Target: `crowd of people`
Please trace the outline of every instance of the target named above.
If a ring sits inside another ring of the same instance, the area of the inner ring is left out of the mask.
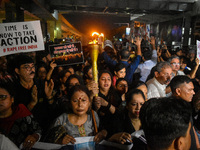
[[[195,50],[191,49],[185,52],[178,48],[175,53],[171,54],[166,45],[156,45],[156,41],[155,37],[151,37],[149,41],[136,37],[133,43],[135,48],[129,46],[128,40],[124,40],[121,44],[115,45],[109,40],[105,40],[104,47],[100,47],[98,61],[98,84],[93,79],[91,59],[87,52],[83,51],[85,60],[83,64],[61,66],[57,66],[56,62],[52,60],[51,56],[47,49],[43,51],[18,54],[0,57],[0,145],[1,149],[31,149],[36,142],[40,141],[50,143],[63,144],[76,143],[76,137],[94,136],[94,140],[97,144],[103,140],[122,144],[133,143],[133,149],[149,149],[154,150],[173,149],[194,150],[200,148],[200,90],[199,61],[195,54]],[[134,138],[130,135],[141,130],[145,131],[143,136],[146,142]]]

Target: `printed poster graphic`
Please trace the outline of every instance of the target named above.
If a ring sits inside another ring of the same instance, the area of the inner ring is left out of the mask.
[[[2,56],[19,53],[26,52],[30,52],[35,51],[44,50],[44,45],[43,38],[41,30],[40,21],[33,21],[29,22],[21,22],[5,23],[1,23],[0,26],[0,56]]]
[[[49,47],[52,58],[56,62],[58,66],[62,66],[75,64],[84,63],[84,59],[81,45],[81,42],[77,42],[73,43],[68,43],[56,45],[50,45]]]
[[[197,43],[197,57],[200,61],[200,41],[197,40],[196,45]]]

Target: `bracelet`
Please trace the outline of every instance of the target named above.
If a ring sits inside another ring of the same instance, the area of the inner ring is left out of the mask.
[[[111,103],[108,102],[108,105],[106,106],[106,110],[109,110],[111,106]]]

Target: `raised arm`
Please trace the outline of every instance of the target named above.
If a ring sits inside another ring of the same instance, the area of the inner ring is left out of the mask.
[[[138,35],[138,37],[136,37],[134,43],[137,47],[137,51],[136,54],[142,56],[141,49],[141,45],[142,37],[141,39]]]

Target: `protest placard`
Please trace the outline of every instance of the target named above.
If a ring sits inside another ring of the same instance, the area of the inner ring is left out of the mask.
[[[76,64],[83,63],[84,61],[83,53],[82,51],[81,42],[76,42],[74,43],[69,43],[54,45],[50,45],[49,48],[52,58],[56,62],[58,66],[62,66]]]
[[[196,45],[197,43],[197,57],[200,61],[200,41],[197,40]]]
[[[33,21],[29,22],[21,22],[5,23],[1,23],[0,26],[0,56],[3,56],[17,53],[28,52],[36,51],[40,50],[44,50],[44,45],[43,38],[41,30],[40,21]]]

